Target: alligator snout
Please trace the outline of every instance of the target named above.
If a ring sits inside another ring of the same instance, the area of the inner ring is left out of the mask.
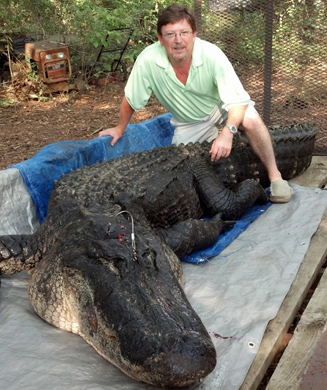
[[[177,339],[174,337],[168,338],[166,347],[171,347],[167,350],[162,349],[159,353],[148,358],[145,362],[145,366],[151,367],[152,376],[147,381],[157,386],[174,387],[183,387],[196,382],[201,382],[214,368],[216,364],[216,352],[211,342],[207,339],[203,337],[199,337],[200,334],[191,332]]]
[[[115,260],[115,271],[112,263],[108,268],[105,264],[96,271],[91,263],[78,264],[79,271],[74,274],[82,274],[81,280],[87,280],[88,290],[93,292],[90,299],[97,315],[98,331],[90,338],[92,324],[81,321],[85,326],[81,333],[88,336],[89,342],[106,358],[115,364],[128,375],[137,380],[157,386],[182,387],[202,380],[214,369],[216,362],[216,352],[209,335],[202,322],[189,303],[166,257],[178,260],[170,249],[159,239],[149,232],[147,236],[151,244],[151,256],[149,256],[145,242],[136,235],[136,243],[138,250],[138,259],[134,262],[125,245],[116,240],[110,243],[110,249],[115,246],[113,252],[117,254],[121,249],[119,261]],[[80,306],[76,312],[86,312]],[[129,256],[123,260],[124,252]]]

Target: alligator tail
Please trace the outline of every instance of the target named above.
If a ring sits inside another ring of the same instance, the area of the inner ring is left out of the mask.
[[[269,129],[278,168],[282,175],[283,179],[288,180],[300,174],[310,166],[314,149],[315,138],[319,130],[315,124],[298,124],[287,126],[270,126]],[[212,168],[220,177],[225,185],[229,187],[241,182],[245,179],[252,178],[257,180],[266,188],[270,183],[266,169],[249,144],[246,136],[242,132],[233,138],[233,148],[229,157],[220,159],[216,162],[211,163]]]

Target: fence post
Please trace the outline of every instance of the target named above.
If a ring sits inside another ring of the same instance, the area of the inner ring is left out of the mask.
[[[194,0],[194,14],[196,23],[197,31],[197,36],[200,37],[201,37],[202,31],[202,9],[201,11],[202,5],[202,0]]]
[[[266,0],[265,21],[265,40],[264,63],[264,88],[263,111],[263,119],[267,127],[270,123],[271,109],[271,85],[272,63],[272,48],[273,26],[273,0]]]

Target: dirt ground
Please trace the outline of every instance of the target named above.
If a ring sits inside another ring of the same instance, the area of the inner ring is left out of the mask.
[[[97,137],[100,130],[113,126],[117,123],[125,84],[121,82],[114,82],[101,87],[92,87],[87,91],[82,92],[72,91],[65,93],[53,94],[48,101],[31,100],[24,102],[13,102],[13,97],[4,88],[0,89],[0,169],[4,169],[9,166],[30,158],[44,146],[51,143],[63,140],[85,140]],[[132,123],[138,123],[166,112],[155,98],[151,98],[147,106],[143,109],[135,113],[132,119]]]
[[[0,83],[0,169],[4,169],[9,166],[27,159],[31,157],[45,145],[62,140],[85,140],[97,137],[98,131],[115,125],[118,120],[125,82],[111,82],[104,86],[98,87],[92,86],[87,90],[82,92],[72,91],[65,93],[54,94],[46,101],[31,100],[25,101],[18,101]],[[316,154],[327,154],[327,116],[326,105],[327,95],[323,98],[307,107],[296,106],[286,107],[287,102],[275,104],[275,108],[272,112],[272,122],[284,125],[296,123],[315,123],[320,129],[316,142]],[[132,123],[138,123],[154,117],[166,111],[153,96],[145,108],[135,113],[132,119]],[[249,92],[256,102],[257,109],[262,113],[262,85],[247,79]],[[278,96],[282,97],[283,86],[275,81],[275,89],[279,91]]]

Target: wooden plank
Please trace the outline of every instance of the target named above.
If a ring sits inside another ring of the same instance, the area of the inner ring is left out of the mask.
[[[255,390],[259,385],[274,357],[278,351],[289,328],[310,287],[315,279],[327,255],[327,209],[326,209],[321,222],[316,232],[312,237],[307,253],[299,269],[298,273],[275,318],[269,322],[259,349],[240,390]],[[320,187],[325,185],[327,181],[327,157],[313,157],[311,166],[302,174],[291,180],[292,183],[308,187]]]
[[[302,315],[299,323],[289,344],[285,350],[280,361],[269,382],[265,390],[294,390],[298,389],[305,371],[319,339],[327,323],[327,272],[324,273],[307,307]]]
[[[311,164],[309,168],[304,172],[300,175],[290,180],[290,184],[291,183],[297,184],[304,187],[308,187],[321,188],[325,186],[327,182],[327,156],[313,156]]]
[[[313,236],[307,253],[302,263],[298,273],[275,318],[269,322],[259,349],[242,386],[240,390],[255,390],[259,385],[275,355],[279,349],[284,337],[288,330],[311,285],[316,278],[319,271],[325,260],[327,253],[327,209],[316,232]]]

